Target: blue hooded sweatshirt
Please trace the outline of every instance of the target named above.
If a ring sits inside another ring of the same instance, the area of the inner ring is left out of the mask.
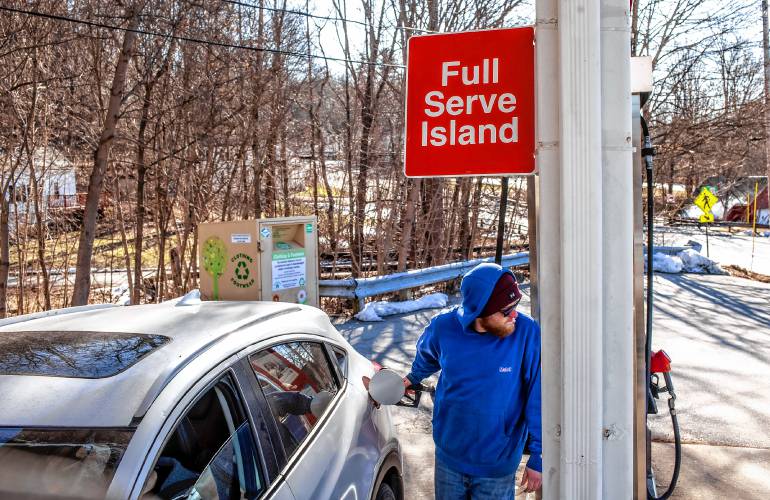
[[[408,379],[416,384],[441,369],[436,391],[433,418],[433,434],[438,458],[458,472],[479,477],[501,477],[513,473],[520,463],[524,447],[527,442],[531,455],[526,466],[542,473],[540,369],[540,328],[532,318],[520,313],[516,319],[515,331],[505,339],[473,330],[473,322],[483,310],[499,278],[508,271],[495,264],[481,264],[465,275],[461,287],[463,301],[461,305],[434,317],[417,342],[417,352]]]

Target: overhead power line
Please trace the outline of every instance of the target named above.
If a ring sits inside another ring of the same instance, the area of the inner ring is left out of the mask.
[[[317,55],[305,52],[298,52],[260,47],[248,46],[184,36],[175,35],[139,29],[133,29],[59,15],[0,6],[0,11],[4,11],[48,19],[84,25],[98,28],[135,33],[139,34],[159,37],[212,46],[227,48],[279,54],[291,57],[320,59],[324,60],[381,67],[388,67],[398,69],[404,69],[403,65],[398,64],[373,62]]]
[[[366,27],[370,27],[372,25],[366,22],[339,17],[318,15],[303,11],[298,10],[274,8],[256,5],[236,0],[220,0],[224,3],[273,12],[285,13],[303,16],[310,18],[336,22],[344,22],[356,24]],[[438,32],[425,29],[405,26],[398,26],[395,28],[407,31],[416,31],[426,33],[438,33]]]
[[[357,24],[367,27],[370,26],[366,22],[348,19],[329,16],[323,16],[297,10],[273,8],[264,6],[261,6],[235,0],[220,0],[224,3],[245,7],[273,12],[298,15],[321,20],[340,22],[345,22]]]

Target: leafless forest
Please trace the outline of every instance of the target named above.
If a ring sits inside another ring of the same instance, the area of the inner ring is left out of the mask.
[[[1,0],[0,5],[0,259],[0,317],[111,299],[112,287],[127,281],[132,303],[165,300],[197,286],[196,224],[206,221],[317,214],[325,277],[359,276],[440,264],[486,253],[494,242],[499,198],[499,180],[475,178],[409,180],[402,175],[404,65],[406,40],[414,34],[533,24],[533,0],[332,0],[322,6],[284,0],[116,0],[108,3],[91,0]],[[645,109],[659,153],[656,174],[659,182],[684,184],[689,191],[711,175],[765,175],[762,37],[759,1],[645,0],[632,9],[632,54],[654,56],[656,90]],[[526,245],[526,180],[513,179],[509,202],[507,250]]]

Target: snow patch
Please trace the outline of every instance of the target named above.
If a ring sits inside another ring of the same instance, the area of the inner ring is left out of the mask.
[[[669,273],[681,273],[683,269],[683,261],[677,256],[672,256],[661,253],[655,253],[653,256],[653,270],[658,272]]]
[[[727,274],[717,263],[704,256],[692,249],[687,249],[677,254],[682,261],[685,270],[690,273],[707,274]]]
[[[407,313],[422,309],[433,308],[441,308],[447,305],[448,298],[446,294],[440,293],[434,293],[421,297],[420,299],[400,302],[374,301],[366,304],[363,310],[356,314],[354,317],[360,321],[383,321],[383,316]]]
[[[670,273],[674,274],[683,272],[687,273],[706,274],[727,274],[719,265],[719,264],[704,256],[694,249],[686,249],[673,256],[661,253],[655,253],[653,256],[653,270],[657,272]]]
[[[112,299],[112,303],[123,306],[130,305],[130,296],[129,289],[127,284],[122,284],[112,288],[111,293]]]

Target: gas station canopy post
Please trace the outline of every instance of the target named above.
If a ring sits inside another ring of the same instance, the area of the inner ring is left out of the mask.
[[[576,499],[633,498],[633,212],[630,71],[630,12],[628,0],[537,0],[537,134],[540,193],[538,228],[540,315],[542,330],[544,499]]]

